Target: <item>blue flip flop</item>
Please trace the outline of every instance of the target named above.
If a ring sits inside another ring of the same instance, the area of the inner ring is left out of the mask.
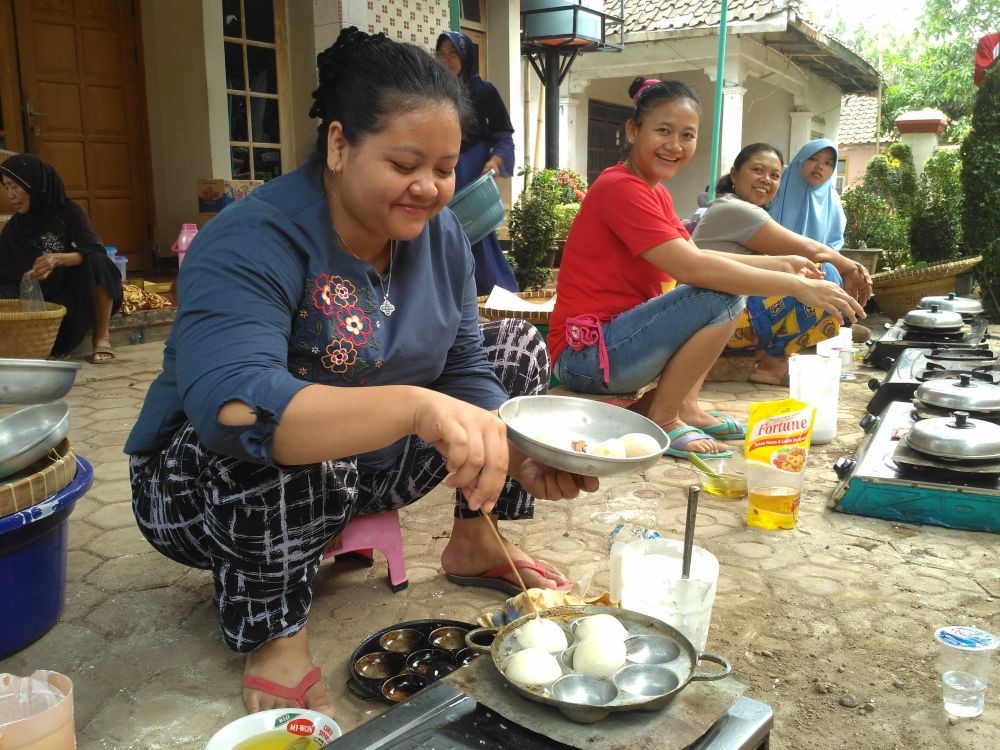
[[[664,455],[687,459],[692,454],[701,459],[726,458],[733,456],[732,450],[725,450],[715,453],[704,453],[683,450],[683,446],[698,440],[714,439],[698,428],[690,425],[686,425],[667,432],[670,440],[670,446],[664,451]]]
[[[743,440],[746,436],[746,427],[732,417],[720,412],[710,411],[709,414],[718,418],[722,421],[713,425],[699,428],[703,433],[717,440],[727,441],[728,440]]]

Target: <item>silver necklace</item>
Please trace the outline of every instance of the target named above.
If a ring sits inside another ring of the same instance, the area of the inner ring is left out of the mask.
[[[388,269],[388,283],[381,274],[375,271],[376,276],[378,277],[383,294],[383,301],[378,309],[387,317],[391,316],[397,307],[390,301],[389,294],[391,287],[392,266],[396,243],[395,240],[390,240],[389,260]],[[357,259],[361,260],[359,256],[346,243],[335,229],[334,234],[342,248],[346,250]]]

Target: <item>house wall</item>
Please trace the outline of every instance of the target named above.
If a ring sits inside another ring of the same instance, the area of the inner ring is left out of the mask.
[[[232,178],[228,142],[228,122],[221,12],[218,0],[173,0],[169,3],[143,0],[141,11],[153,188],[158,254],[167,258],[181,224],[197,220],[197,178]],[[288,74],[285,84],[289,116],[281,122],[287,137],[286,171],[292,168],[309,151],[315,138],[315,125],[306,117],[315,85],[312,11],[306,4],[290,0],[286,21]]]
[[[868,162],[877,152],[873,143],[841,145],[838,148],[839,157],[846,160],[845,189],[863,178]]]

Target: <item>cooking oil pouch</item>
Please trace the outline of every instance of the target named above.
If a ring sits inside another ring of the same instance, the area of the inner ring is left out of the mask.
[[[748,525],[769,529],[790,529],[794,527],[798,515],[807,457],[815,418],[815,407],[791,398],[774,401],[750,403],[746,440],[744,444],[749,501],[747,520]]]

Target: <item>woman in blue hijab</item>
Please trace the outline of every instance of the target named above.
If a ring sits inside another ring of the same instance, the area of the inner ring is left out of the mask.
[[[513,127],[506,107],[496,88],[478,75],[477,49],[467,35],[457,32],[444,32],[437,38],[436,55],[440,62],[461,80],[468,93],[474,113],[473,121],[463,134],[460,159],[456,168],[456,192],[494,168],[498,176],[509,177],[513,174],[514,158]],[[511,291],[518,291],[518,286],[512,269],[505,257],[495,233],[491,232],[482,240],[471,246],[475,262],[475,278],[478,295],[488,295],[495,285]]]
[[[846,217],[832,179],[836,171],[838,156],[836,145],[828,139],[820,138],[808,142],[798,152],[792,161],[784,170],[778,192],[770,206],[769,213],[779,224],[791,230],[837,250],[843,247]]]

